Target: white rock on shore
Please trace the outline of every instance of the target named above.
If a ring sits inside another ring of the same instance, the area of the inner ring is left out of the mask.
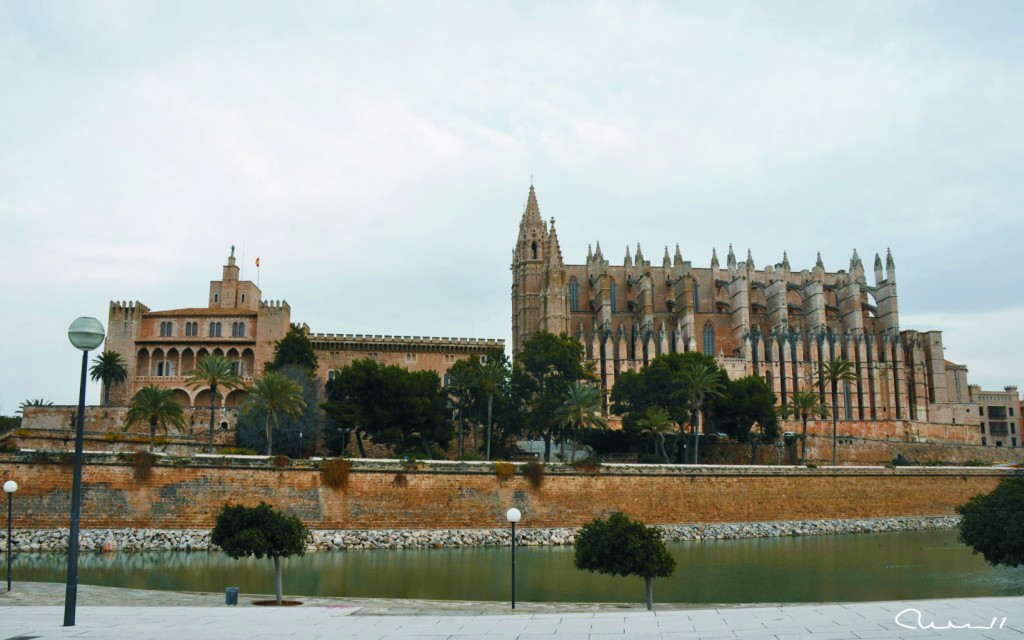
[[[959,518],[955,516],[909,517],[845,520],[829,520],[673,525],[661,526],[666,541],[677,541],[892,532],[928,529],[951,529],[957,526]],[[391,530],[312,530],[306,544],[308,551],[375,549],[446,548],[511,545],[511,534],[508,529]],[[80,549],[84,551],[136,551],[159,550],[203,551],[218,549],[210,541],[210,530],[101,529],[80,531]],[[14,530],[12,547],[19,552],[67,552],[68,529],[51,530]],[[573,545],[577,528],[542,529],[522,528],[517,530],[517,544],[528,546]],[[6,548],[6,531],[0,531],[0,548]]]

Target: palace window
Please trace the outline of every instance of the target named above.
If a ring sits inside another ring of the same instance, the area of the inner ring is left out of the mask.
[[[245,326],[244,322],[236,322],[232,324],[232,337],[245,337]]]
[[[210,324],[209,337],[221,337],[222,331],[222,324],[219,322],[211,322]]]
[[[445,354],[444,357],[444,363],[447,364],[451,364],[456,362],[456,358],[455,354]]]
[[[705,355],[714,356],[715,342],[715,337],[714,330],[710,323],[704,325],[703,334],[703,352]]]
[[[449,373],[445,373],[443,379],[443,386],[448,387],[446,386],[450,386],[450,375]]]
[[[416,363],[417,361],[417,354],[415,353],[406,353],[405,356],[405,362],[408,363]]]
[[[243,293],[241,295],[241,301],[243,304],[246,300],[246,295],[247,294]]]
[[[488,360],[488,356],[486,354],[479,356],[479,360],[480,364],[487,364]]]
[[[980,424],[980,430],[983,435],[985,432],[985,424],[986,423],[982,422]]]
[[[214,294],[214,303],[219,302],[219,294]]]
[[[161,322],[160,327],[160,337],[171,337],[173,334],[173,326],[172,322],[168,321],[166,322]]]
[[[569,295],[569,307],[572,312],[578,311],[578,292],[579,286],[577,278],[574,276],[570,278],[568,287]]]

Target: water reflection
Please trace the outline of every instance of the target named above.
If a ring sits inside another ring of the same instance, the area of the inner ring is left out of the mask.
[[[954,531],[923,531],[919,532],[676,543],[669,545],[679,565],[673,578],[655,580],[655,598],[660,602],[711,603],[856,601],[950,597],[1013,596],[1024,594],[1024,570],[990,567],[957,541]],[[509,548],[492,548],[322,552],[284,560],[285,592],[298,595],[475,600],[507,600],[509,596]],[[228,586],[238,586],[243,593],[267,593],[273,590],[273,565],[271,560],[231,560],[220,552],[125,552],[108,555],[90,553],[81,555],[80,582],[138,589],[221,592]],[[615,578],[577,571],[574,567],[572,547],[524,547],[517,555],[518,598],[522,601],[633,602],[642,600],[643,584],[640,578]],[[63,582],[66,563],[64,556],[49,554],[17,554],[13,566],[16,580]]]

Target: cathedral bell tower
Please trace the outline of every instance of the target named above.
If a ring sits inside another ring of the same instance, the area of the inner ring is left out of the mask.
[[[511,268],[513,275],[511,296],[512,302],[513,352],[519,351],[526,340],[539,329],[557,333],[568,331],[569,323],[567,277],[553,221],[550,230],[541,217],[534,188],[531,184],[526,205],[521,220]]]

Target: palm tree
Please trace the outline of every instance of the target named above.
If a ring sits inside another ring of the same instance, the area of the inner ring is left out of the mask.
[[[128,408],[125,431],[137,423],[148,422],[150,429],[150,451],[155,450],[155,441],[157,425],[162,426],[166,434],[168,425],[183,429],[185,425],[183,406],[173,401],[174,393],[173,389],[165,389],[155,385],[147,385],[139,390],[131,400]]]
[[[128,370],[120,354],[111,350],[105,350],[94,359],[90,372],[90,378],[94,381],[102,381],[104,389],[104,405],[109,405],[109,398],[112,385],[124,383],[128,376]]]
[[[838,410],[838,382],[854,382],[857,378],[853,362],[846,359],[840,358],[818,363],[818,371],[819,385],[823,387],[825,381],[829,382],[831,386],[833,429],[833,466],[837,465],[837,450],[838,440],[837,436]]]
[[[794,415],[799,417],[802,422],[801,449],[801,464],[806,464],[806,443],[808,418],[813,415],[824,417],[828,416],[828,407],[821,403],[819,394],[812,390],[802,390],[791,394],[790,403],[782,407],[783,416]]]
[[[31,399],[23,401],[19,405],[18,413],[23,415],[25,407],[35,407],[54,406],[52,401],[41,399]]]
[[[570,432],[578,432],[585,428],[607,428],[607,423],[604,417],[600,415],[601,405],[601,395],[599,390],[593,386],[576,381],[571,383],[567,391],[562,405],[558,408],[556,416],[562,424],[569,428]],[[571,459],[574,459],[576,448],[574,444]]]
[[[674,425],[669,413],[665,408],[654,406],[648,408],[645,412],[644,417],[638,420],[637,424],[641,429],[643,433],[650,433],[656,437],[656,453],[659,452],[668,464],[670,460],[665,447],[665,436],[674,431]]]
[[[210,406],[209,453],[214,453],[215,414],[215,400],[218,393],[218,386],[229,390],[242,386],[242,380],[238,375],[232,362],[222,355],[208,354],[201,359],[195,369],[187,372],[185,383],[194,388],[207,387],[210,392]]]
[[[267,455],[272,455],[272,440],[273,432],[271,426],[272,419],[275,427],[279,425],[280,414],[283,413],[294,419],[300,417],[307,405],[304,399],[302,386],[284,375],[276,372],[268,372],[263,377],[256,380],[254,385],[249,392],[249,396],[243,405],[243,410],[250,411],[254,410],[266,415],[265,426],[267,441]]]
[[[464,431],[463,420],[464,406],[472,382],[466,370],[459,367],[452,367],[447,374],[447,387],[449,394],[455,402],[455,407],[458,413],[457,438],[457,452],[459,457],[464,456]]]
[[[694,419],[695,442],[694,451],[694,464],[698,463],[699,446],[703,409],[705,402],[712,397],[721,396],[723,389],[720,372],[716,367],[702,363],[692,364],[688,363],[681,372],[681,377],[690,408]]]
[[[490,460],[493,401],[494,395],[504,386],[507,376],[507,371],[498,360],[490,360],[479,368],[476,374],[476,386],[487,395],[488,402],[487,407],[486,446],[486,460]]]

